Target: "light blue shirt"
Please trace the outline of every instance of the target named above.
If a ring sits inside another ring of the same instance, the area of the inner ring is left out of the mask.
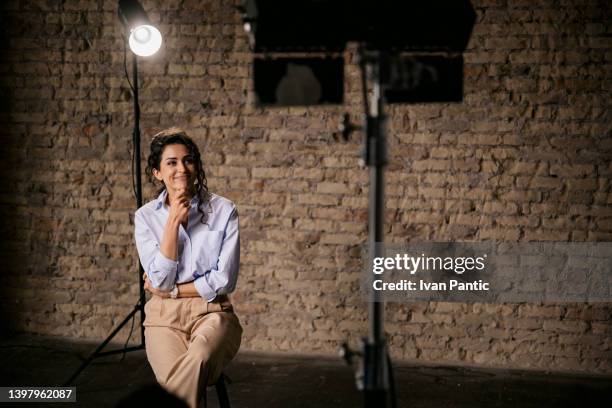
[[[198,196],[192,198],[187,227],[179,226],[178,241],[178,260],[174,261],[164,256],[160,251],[160,245],[169,214],[169,210],[165,203],[167,191],[163,190],[158,197],[139,208],[135,214],[135,239],[140,261],[153,287],[165,291],[170,291],[175,284],[193,281],[197,291],[202,297],[210,302],[218,295],[231,293],[235,288],[239,270],[240,252],[238,213],[234,203],[223,197],[212,194],[211,199],[212,213],[208,206],[203,206],[202,211],[208,212],[207,224],[202,224],[201,219],[202,214],[197,211]]]

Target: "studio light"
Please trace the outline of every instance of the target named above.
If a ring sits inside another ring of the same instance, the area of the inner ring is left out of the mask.
[[[349,42],[357,42],[361,45],[360,60],[364,61],[378,52],[384,52],[379,74],[384,83],[382,91],[386,103],[460,102],[463,98],[463,53],[467,46],[476,17],[476,13],[468,0],[436,0],[418,1],[374,0],[244,0],[242,5],[244,27],[251,49],[255,52],[254,81],[257,105],[268,106],[322,105],[343,103],[343,95],[337,84],[344,84],[344,69],[340,59]],[[319,97],[306,96],[297,92],[279,92],[280,88],[296,90],[312,88],[312,83],[320,88]],[[296,68],[309,74],[295,75]]]
[[[153,55],[160,49],[162,42],[162,36],[159,30],[151,24],[147,14],[138,1],[134,0],[119,0],[118,16],[121,22],[129,33],[129,45],[132,52],[137,55],[143,57],[147,57]]]
[[[361,87],[364,110],[362,127],[354,126],[346,112],[339,127],[344,141],[348,140],[352,131],[361,128],[363,138],[362,163],[369,167],[368,255],[373,259],[382,256],[384,239],[384,170],[387,160],[385,103],[460,102],[463,98],[463,57],[477,16],[469,0],[430,0],[424,1],[368,0],[243,0],[243,24],[252,50],[255,54],[253,66],[254,89],[257,104],[268,106],[317,105],[342,102],[344,75],[343,55],[347,42],[358,42],[355,61],[361,73]],[[363,392],[365,408],[395,408],[397,403],[392,366],[384,328],[384,302],[378,291],[371,291],[368,301],[369,335],[363,339],[360,350],[353,350],[345,342],[340,353],[354,369],[357,388]]]
[[[127,65],[124,58],[124,64],[127,81],[132,91],[134,106],[133,150],[133,172],[134,190],[136,198],[136,209],[142,207],[141,155],[140,148],[140,109],[139,100],[138,57],[147,57],[153,55],[160,49],[162,42],[162,36],[158,29],[151,25],[146,13],[137,0],[118,0],[118,17],[125,31],[124,38],[129,35],[128,43],[132,53],[132,81],[129,80]],[[145,349],[145,335],[143,323],[145,319],[144,306],[146,302],[143,274],[144,270],[140,262],[138,263],[139,298],[134,308],[127,316],[95,350],[87,358],[64,385],[69,387],[79,375],[95,358],[115,354],[141,350]],[[124,348],[107,351],[102,351],[124,326],[132,320],[132,329],[136,314],[140,314],[140,345],[128,347],[126,341]]]
[[[154,26],[148,25],[141,25],[131,31],[129,41],[130,49],[139,56],[144,57],[150,56],[156,53],[160,49],[162,42],[162,37],[160,32]]]

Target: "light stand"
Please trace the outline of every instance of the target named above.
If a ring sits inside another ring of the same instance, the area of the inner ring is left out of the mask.
[[[344,82],[343,70],[338,74],[338,63],[316,65],[299,54],[335,53],[344,51],[347,42],[358,42],[365,110],[363,163],[369,167],[369,256],[373,258],[382,256],[384,212],[384,167],[386,163],[386,149],[384,103],[460,102],[463,97],[463,59],[461,54],[466,48],[476,16],[469,0],[432,0],[425,2],[413,2],[390,0],[327,1],[313,0],[244,0],[242,9],[244,26],[252,52],[259,53],[254,60],[254,88],[258,104],[270,106],[319,105],[342,102],[332,84]],[[349,364],[357,366],[355,376],[358,389],[363,392],[365,407],[396,407],[396,401],[392,370],[384,333],[384,303],[379,292],[369,289],[369,336],[363,340],[362,351],[352,351],[346,343],[342,345],[341,354]],[[311,89],[315,77],[323,91],[319,100],[278,97],[284,82],[292,81],[295,89]],[[345,142],[357,127],[351,124],[346,113],[340,127]],[[291,74],[290,66],[298,66],[311,77],[307,82]],[[373,97],[369,108],[366,68],[370,69]],[[274,53],[279,59],[270,62]],[[293,53],[293,58],[286,58],[287,53]],[[288,67],[284,70],[278,68],[283,64]]]
[[[133,85],[134,107],[134,118],[135,122],[133,132],[134,161],[135,171],[136,196],[137,208],[139,208],[143,205],[142,194],[141,167],[140,127],[139,129],[140,115],[138,83],[138,74],[137,55],[133,54],[132,62],[133,64]],[[138,349],[145,348],[145,332],[143,324],[145,317],[144,306],[146,302],[144,284],[144,269],[138,261],[139,269],[139,301],[131,314],[133,316],[138,308],[140,311],[141,343]]]
[[[138,83],[138,55],[147,56],[154,54],[161,45],[161,36],[155,27],[149,25],[148,17],[138,2],[134,0],[119,0],[119,17],[126,28],[130,30],[129,45],[132,50],[133,81],[132,86],[134,105],[134,123],[133,136],[134,160],[136,208],[140,208],[142,204],[141,159],[140,136],[140,113]],[[69,387],[78,376],[95,358],[110,355],[141,350],[145,348],[145,330],[143,325],[145,318],[144,306],[146,301],[143,276],[144,272],[142,265],[138,262],[139,299],[134,308],[124,319],[94,351],[87,358],[64,385]],[[140,326],[141,340],[139,345],[103,352],[102,351],[106,346],[129,321],[138,313],[140,314]],[[139,38],[139,29],[145,36]],[[156,42],[150,46],[151,40]]]
[[[370,111],[366,113],[366,121],[364,154],[363,161],[370,168],[369,207],[369,233],[368,244],[370,253],[374,257],[382,256],[380,243],[384,241],[383,235],[384,219],[384,167],[386,163],[386,142],[384,130],[384,104],[381,74],[381,53],[378,53],[378,60],[372,64],[373,93]],[[383,408],[387,406],[389,385],[389,373],[392,369],[389,361],[383,328],[384,320],[384,304],[380,300],[380,294],[376,291],[371,291],[371,298],[369,304],[370,333],[368,339],[363,343],[364,377],[364,403],[366,407],[378,407]],[[395,406],[394,398],[391,406]]]
[[[387,163],[386,150],[384,103],[384,91],[385,87],[383,69],[388,63],[388,56],[383,52],[375,52],[372,57],[366,55],[364,49],[360,46],[359,53],[365,113],[364,136],[362,163],[369,167],[369,196],[368,251],[371,258],[382,256],[382,250],[384,219],[384,167]],[[356,377],[357,388],[363,393],[365,407],[386,408],[389,401],[392,408],[397,404],[394,388],[392,367],[384,333],[384,305],[377,291],[370,291],[370,297],[368,306],[369,334],[362,342],[362,351],[352,351],[346,342],[341,346],[341,354],[351,366],[357,362]],[[367,65],[370,69],[373,88],[371,102],[368,107],[367,96]],[[356,127],[351,125],[346,114],[342,128],[345,141]]]

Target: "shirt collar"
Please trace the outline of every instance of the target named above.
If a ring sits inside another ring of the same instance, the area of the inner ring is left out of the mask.
[[[158,210],[163,207],[163,203],[165,202],[167,196],[167,192],[165,188],[158,196],[156,200],[156,203],[155,210]]]
[[[164,204],[166,200],[167,195],[167,191],[165,188],[158,196],[156,200],[155,209],[156,210],[158,210],[163,207]],[[191,207],[193,207],[197,204],[199,200],[197,194],[190,200]]]

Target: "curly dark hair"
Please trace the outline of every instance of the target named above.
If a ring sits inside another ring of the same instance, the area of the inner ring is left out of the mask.
[[[210,204],[211,194],[208,189],[206,177],[198,147],[193,141],[182,129],[173,127],[162,131],[153,136],[150,147],[150,153],[147,160],[147,165],[145,172],[149,177],[150,181],[155,184],[156,179],[153,174],[153,169],[160,171],[162,153],[167,145],[176,144],[182,144],[187,148],[194,161],[194,166],[196,170],[196,194],[199,199],[197,208],[198,212],[202,214],[201,221],[205,225],[212,208]],[[162,180],[162,187],[157,190],[156,197],[166,188]],[[206,212],[202,210],[206,205],[210,209]]]

